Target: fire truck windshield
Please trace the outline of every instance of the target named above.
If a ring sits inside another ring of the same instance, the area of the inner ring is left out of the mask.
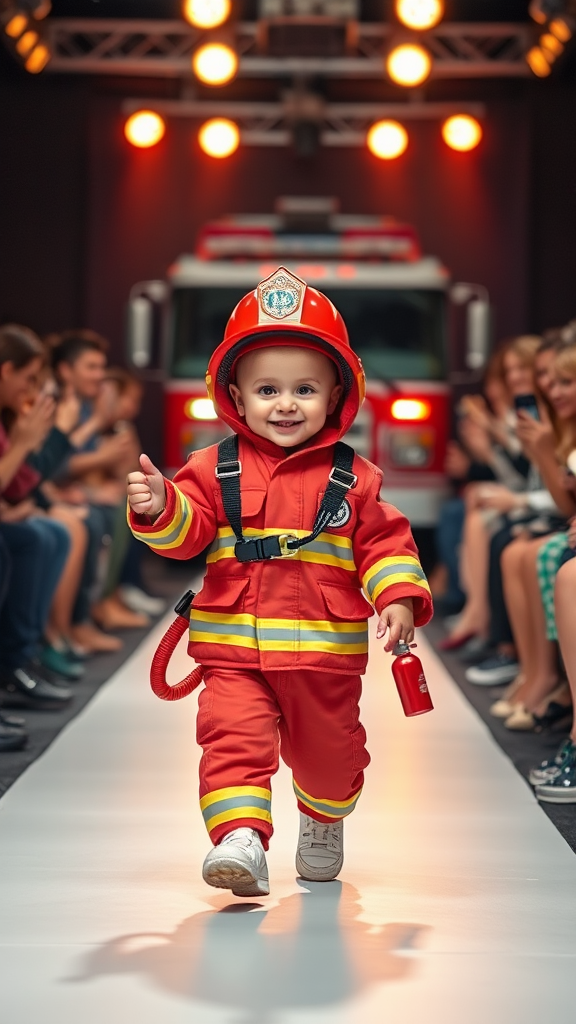
[[[446,352],[445,295],[441,290],[423,289],[325,288],[325,292],[341,313],[347,325],[352,346],[362,359],[368,379],[439,380],[446,376]],[[226,322],[232,310],[246,292],[246,287],[203,287],[199,288],[176,288],[173,294],[173,326],[170,373],[173,378],[204,378],[209,356],[222,339]]]

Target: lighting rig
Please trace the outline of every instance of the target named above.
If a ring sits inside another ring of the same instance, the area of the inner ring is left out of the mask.
[[[51,7],[50,0],[0,0],[0,20],[5,41],[30,72],[87,73],[181,78],[189,95],[195,81],[217,90],[238,77],[293,81],[276,103],[183,100],[150,102],[148,110],[128,100],[125,135],[133,145],[144,148],[159,144],[166,132],[166,117],[181,116],[204,122],[197,135],[201,148],[219,159],[232,154],[240,145],[283,146],[292,144],[300,155],[312,155],[321,146],[367,146],[374,155],[387,161],[401,156],[410,143],[407,121],[438,118],[445,144],[460,153],[476,148],[482,139],[482,105],[420,103],[417,91],[431,78],[547,76],[576,29],[576,0],[532,0],[529,9],[533,24],[445,22],[445,0],[395,0],[393,19],[372,23],[360,21],[360,0],[259,0],[256,22],[235,20],[232,0],[182,0],[181,20],[97,19],[45,18]],[[329,103],[308,84],[316,78],[385,79],[405,90],[405,103]]]

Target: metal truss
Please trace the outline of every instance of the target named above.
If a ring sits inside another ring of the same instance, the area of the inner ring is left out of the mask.
[[[409,120],[442,120],[456,113],[466,113],[478,118],[485,116],[485,106],[480,103],[405,103],[329,103],[325,105],[318,120],[320,145],[331,147],[355,147],[364,145],[368,128],[377,120],[390,117],[405,122]],[[146,108],[168,117],[182,117],[200,121],[219,116],[233,119],[240,128],[242,144],[249,146],[289,146],[292,142],[292,120],[289,106],[283,103],[170,100],[146,101]],[[142,100],[131,100],[124,101],[123,110],[127,115],[142,108]]]
[[[49,18],[44,25],[53,56],[46,71],[71,73],[171,77],[189,76],[191,56],[198,43],[207,36],[182,21]],[[523,57],[534,40],[534,27],[523,23],[455,23],[447,22],[426,33],[424,39],[434,58],[432,78],[467,77],[471,78],[525,76],[531,74]],[[240,56],[239,76],[253,78],[276,78],[313,75],[336,78],[382,78],[384,57],[391,44],[399,35],[397,26],[381,23],[356,23],[356,38],[351,52],[343,56],[329,57],[268,56],[258,50],[258,23],[239,23],[227,27]]]

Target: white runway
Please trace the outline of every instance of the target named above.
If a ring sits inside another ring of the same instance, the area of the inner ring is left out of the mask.
[[[421,638],[420,647],[436,709],[433,714],[410,720],[404,719],[389,669],[390,659],[374,644],[362,708],[372,759],[362,800],[346,825],[346,859],[341,881],[319,885],[297,882],[293,865],[297,818],[288,772],[282,770],[274,786],[275,835],[269,858],[273,895],[251,904],[204,886],[199,872],[208,844],[196,797],[195,696],[171,705],[154,698],[147,683],[149,658],[164,629],[158,626],[109,684],[0,801],[0,1019],[3,1024],[449,1024],[536,1024],[571,1017],[576,1001],[576,858],[536,803],[532,795]],[[183,642],[173,678],[190,670]]]

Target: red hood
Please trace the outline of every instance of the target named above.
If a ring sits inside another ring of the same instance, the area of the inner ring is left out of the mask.
[[[227,325],[224,340],[215,350],[210,360],[206,377],[208,392],[220,417],[238,434],[247,438],[260,449],[276,456],[286,455],[286,449],[253,433],[240,416],[228,389],[229,384],[234,382],[234,367],[240,356],[257,347],[291,344],[312,349],[330,357],[336,365],[344,393],[334,413],[328,417],[323,428],[305,445],[306,449],[329,446],[345,435],[356,417],[365,393],[365,379],[360,359],[351,348],[344,321],[328,298],[316,290],[300,282],[303,288],[298,322],[281,317],[276,324],[259,312],[259,288],[243,297],[233,312]]]

